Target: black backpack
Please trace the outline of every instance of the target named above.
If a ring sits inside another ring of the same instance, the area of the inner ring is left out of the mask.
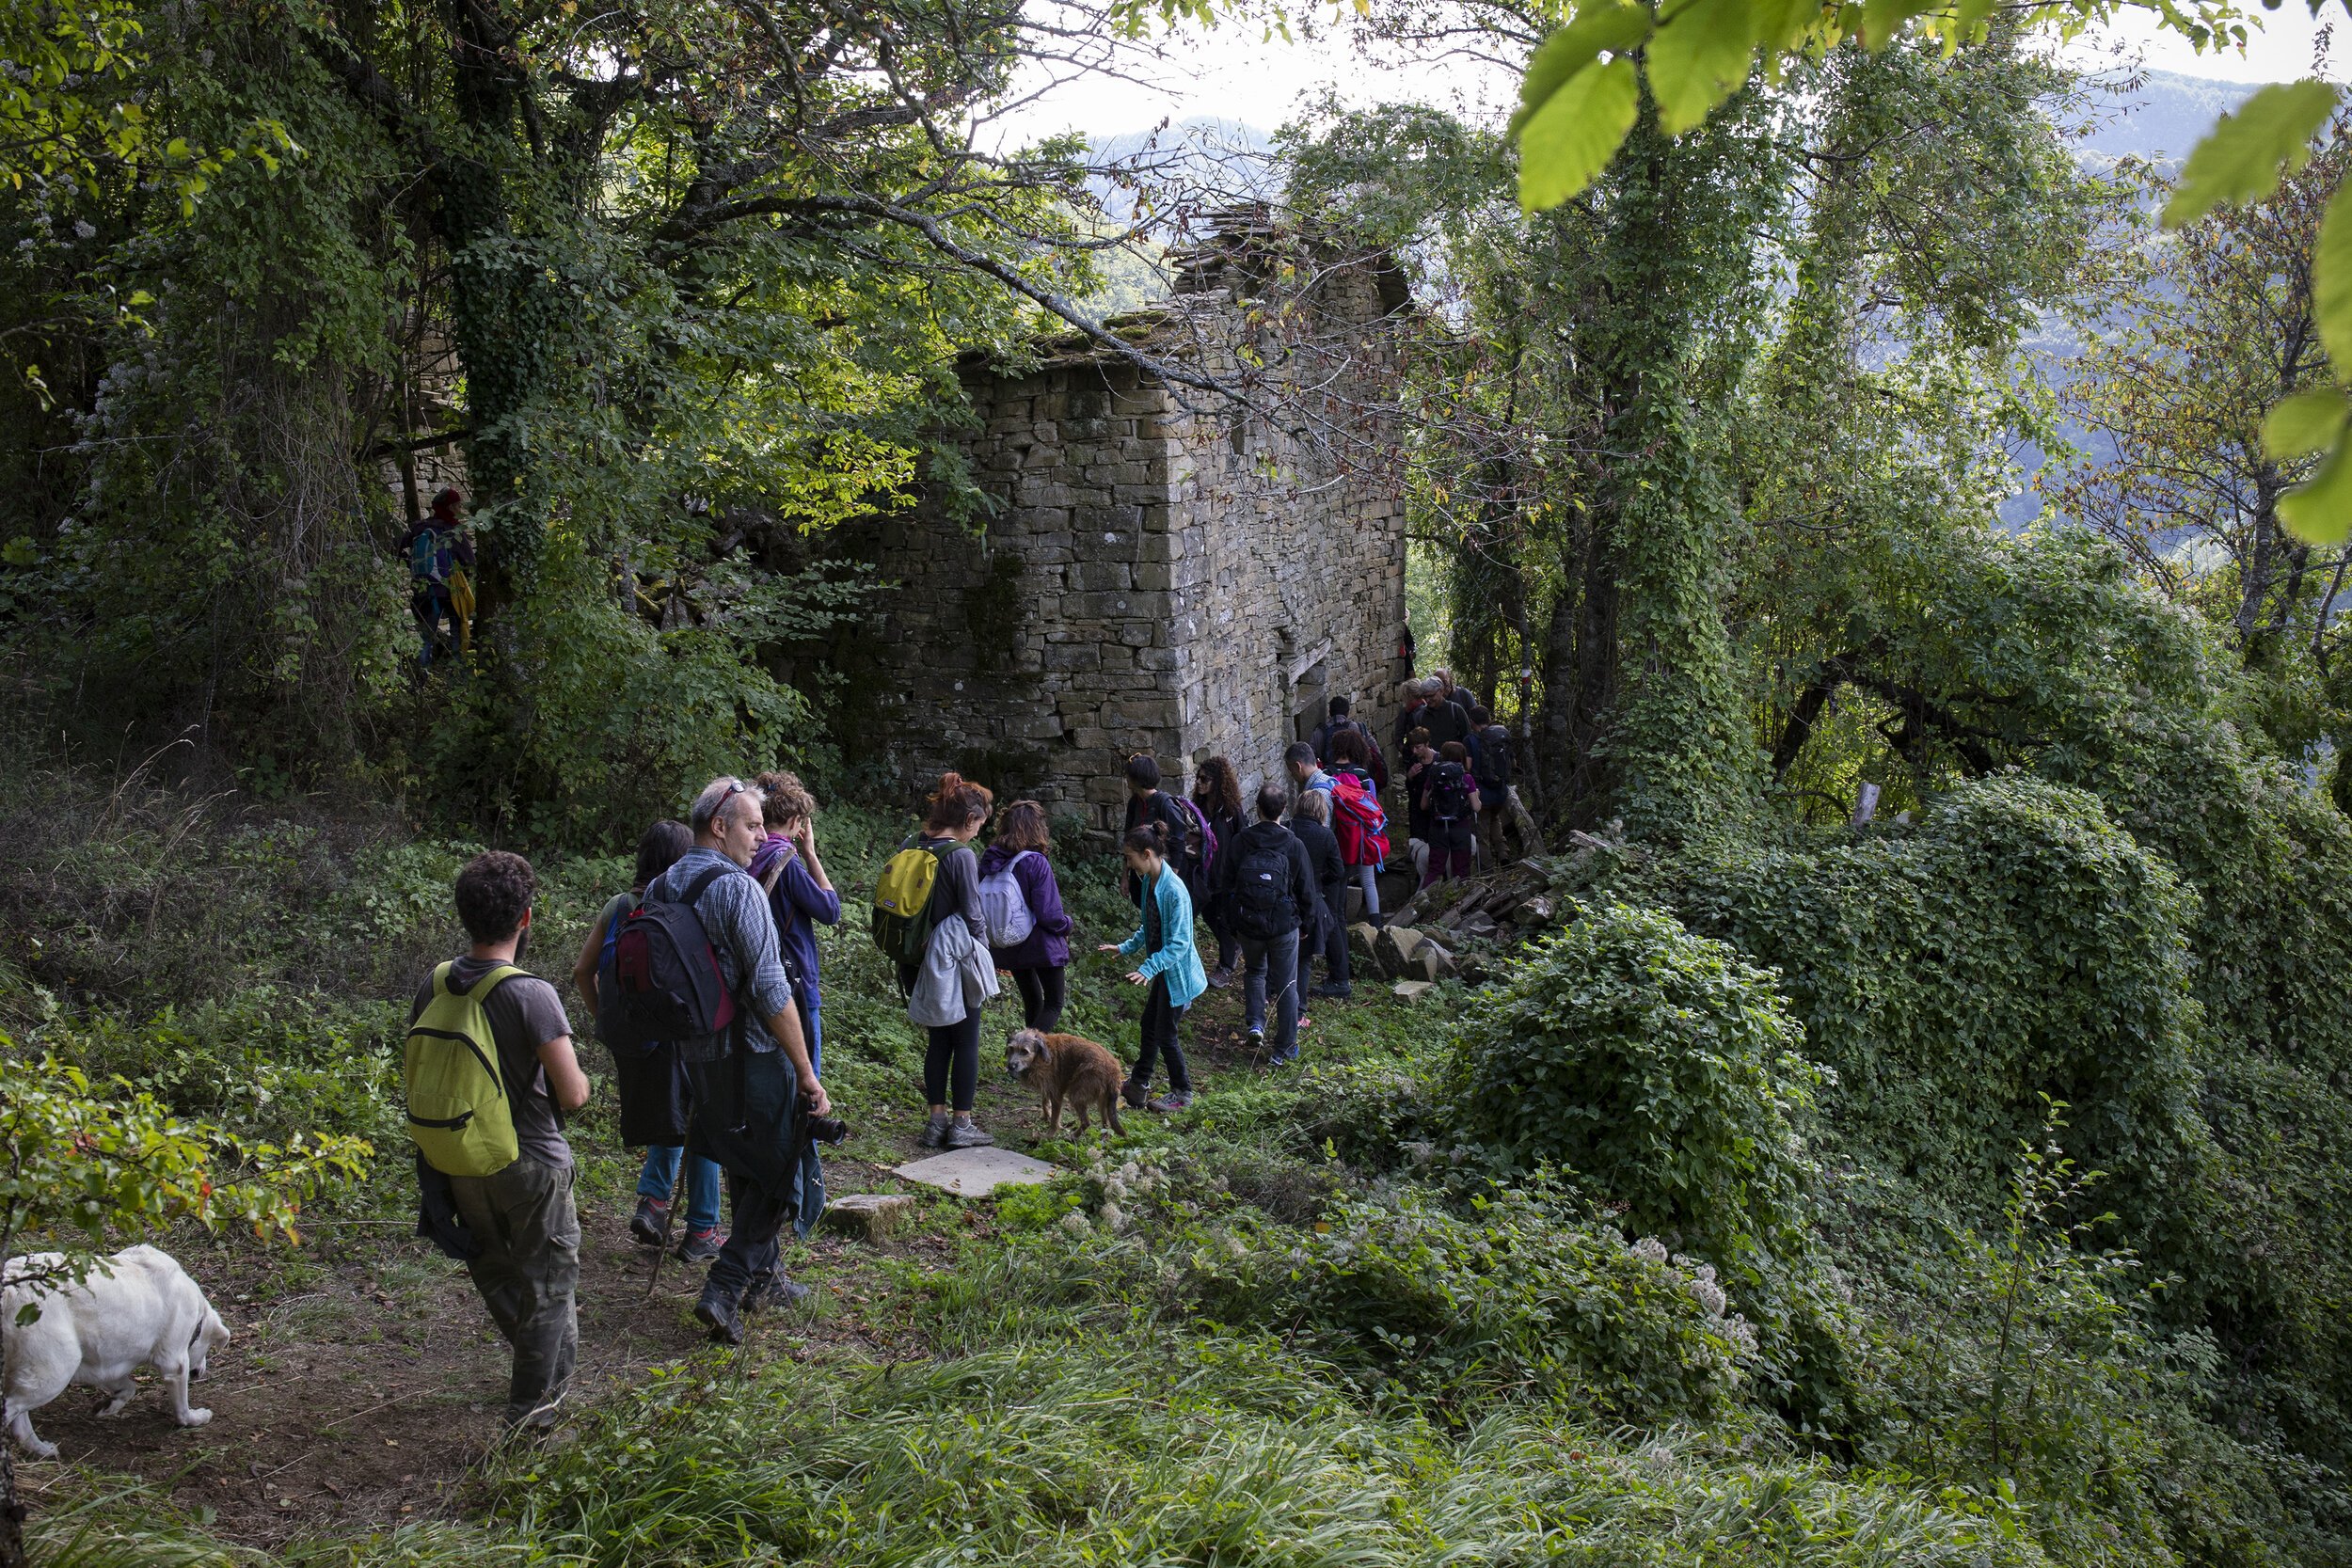
[[[1246,938],[1268,940],[1298,927],[1298,913],[1290,891],[1292,863],[1284,843],[1279,838],[1268,843],[1253,840],[1245,841],[1232,889],[1232,914],[1236,927]]]
[[[731,866],[707,868],[692,879],[675,901],[648,895],[618,926],[598,971],[598,1035],[617,1055],[723,1034],[733,1027],[737,1010],[713,947],[693,906],[715,879],[740,871]]]
[[[1482,796],[1490,797],[1485,803],[1490,806],[1501,805],[1502,796],[1510,785],[1512,773],[1511,744],[1508,731],[1502,725],[1492,725],[1479,735],[1480,748],[1475,777]]]
[[[1438,764],[1430,794],[1432,810],[1438,820],[1448,822],[1461,819],[1469,815],[1472,783],[1462,764],[1448,760]]]

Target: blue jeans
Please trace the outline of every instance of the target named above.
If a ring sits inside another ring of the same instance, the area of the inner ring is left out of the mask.
[[[1270,995],[1276,1021],[1272,1040],[1274,1060],[1287,1060],[1295,1056],[1300,993],[1298,985],[1300,931],[1295,929],[1270,939],[1241,938],[1241,950],[1245,968],[1245,1010],[1248,1028],[1263,1031]]]
[[[720,1221],[721,1169],[715,1161],[698,1156],[688,1163],[686,1223],[691,1232],[716,1229]],[[648,1148],[637,1186],[638,1196],[669,1201],[675,1189],[683,1149],[680,1146]]]

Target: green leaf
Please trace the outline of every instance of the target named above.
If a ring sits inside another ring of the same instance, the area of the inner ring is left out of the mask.
[[[2341,379],[2352,375],[2352,185],[2341,186],[2331,198],[2320,228],[2312,261],[2313,310],[2320,337]]]
[[[1587,8],[1546,40],[1530,62],[1522,85],[1519,106],[1510,121],[1507,134],[1515,138],[1541,106],[1604,51],[1624,52],[1643,40],[1650,27],[1650,16],[1645,8],[1629,3],[1609,3]]]
[[[2311,137],[2325,124],[2337,101],[2336,87],[2323,81],[2306,80],[2263,87],[2233,113],[2226,115],[2192,151],[2162,216],[2165,227],[2177,228],[2196,220],[2220,205],[2259,200],[2274,193],[2283,174],[2301,168],[2311,155]]]
[[[2352,533],[2352,445],[2340,439],[2317,473],[2306,483],[2288,492],[2279,499],[2278,514],[2293,533],[2310,544],[2324,546],[2342,545]]]
[[[1866,47],[1873,52],[1883,48],[1909,20],[1940,8],[1941,0],[1866,0],[1862,15],[1862,33]]]
[[[1659,123],[1669,135],[1679,135],[1694,127],[1746,81],[1757,36],[1758,8],[1750,0],[1689,0],[1666,13],[1651,40],[1646,55],[1647,77],[1659,108]]]
[[[1519,135],[1520,160],[1519,192],[1522,208],[1530,213],[1553,207],[1582,190],[1606,165],[1631,128],[1637,110],[1638,87],[1632,60],[1621,57],[1606,63],[1591,65],[1563,85],[1526,123]]]
[[[2261,429],[2265,451],[2276,461],[2291,461],[2329,448],[2339,439],[2352,404],[2340,391],[2325,388],[2285,398],[2269,411]]]

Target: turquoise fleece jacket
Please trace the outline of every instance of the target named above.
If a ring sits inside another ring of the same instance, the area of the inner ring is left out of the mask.
[[[1137,968],[1147,978],[1167,977],[1171,1006],[1185,1007],[1206,990],[1206,976],[1196,949],[1194,938],[1194,913],[1190,895],[1182,879],[1163,868],[1146,888],[1146,895],[1155,898],[1164,938],[1158,950],[1146,956]],[[1132,955],[1143,949],[1144,930],[1140,926],[1118,949],[1121,954]]]

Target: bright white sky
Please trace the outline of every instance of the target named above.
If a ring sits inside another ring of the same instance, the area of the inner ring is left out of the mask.
[[[1255,31],[1229,26],[1205,37],[1192,31],[1176,40],[1170,62],[1152,71],[1151,83],[1083,75],[1046,88],[999,128],[1016,140],[1073,129],[1099,138],[1148,129],[1166,118],[1238,119],[1269,132],[1327,89],[1351,103],[1432,98],[1492,104],[1508,103],[1516,92],[1516,80],[1465,64],[1421,64],[1407,71],[1379,68],[1356,57],[1340,24],[1337,37],[1311,42],[1261,41]],[[2287,80],[2309,73],[2316,24],[2297,0],[2287,0],[2276,13],[2249,7],[2263,29],[2245,52],[2201,55],[2141,12],[2103,38],[2079,40],[2069,54],[2087,69],[2114,58],[2116,49],[2137,50],[2151,69],[2251,82]]]

